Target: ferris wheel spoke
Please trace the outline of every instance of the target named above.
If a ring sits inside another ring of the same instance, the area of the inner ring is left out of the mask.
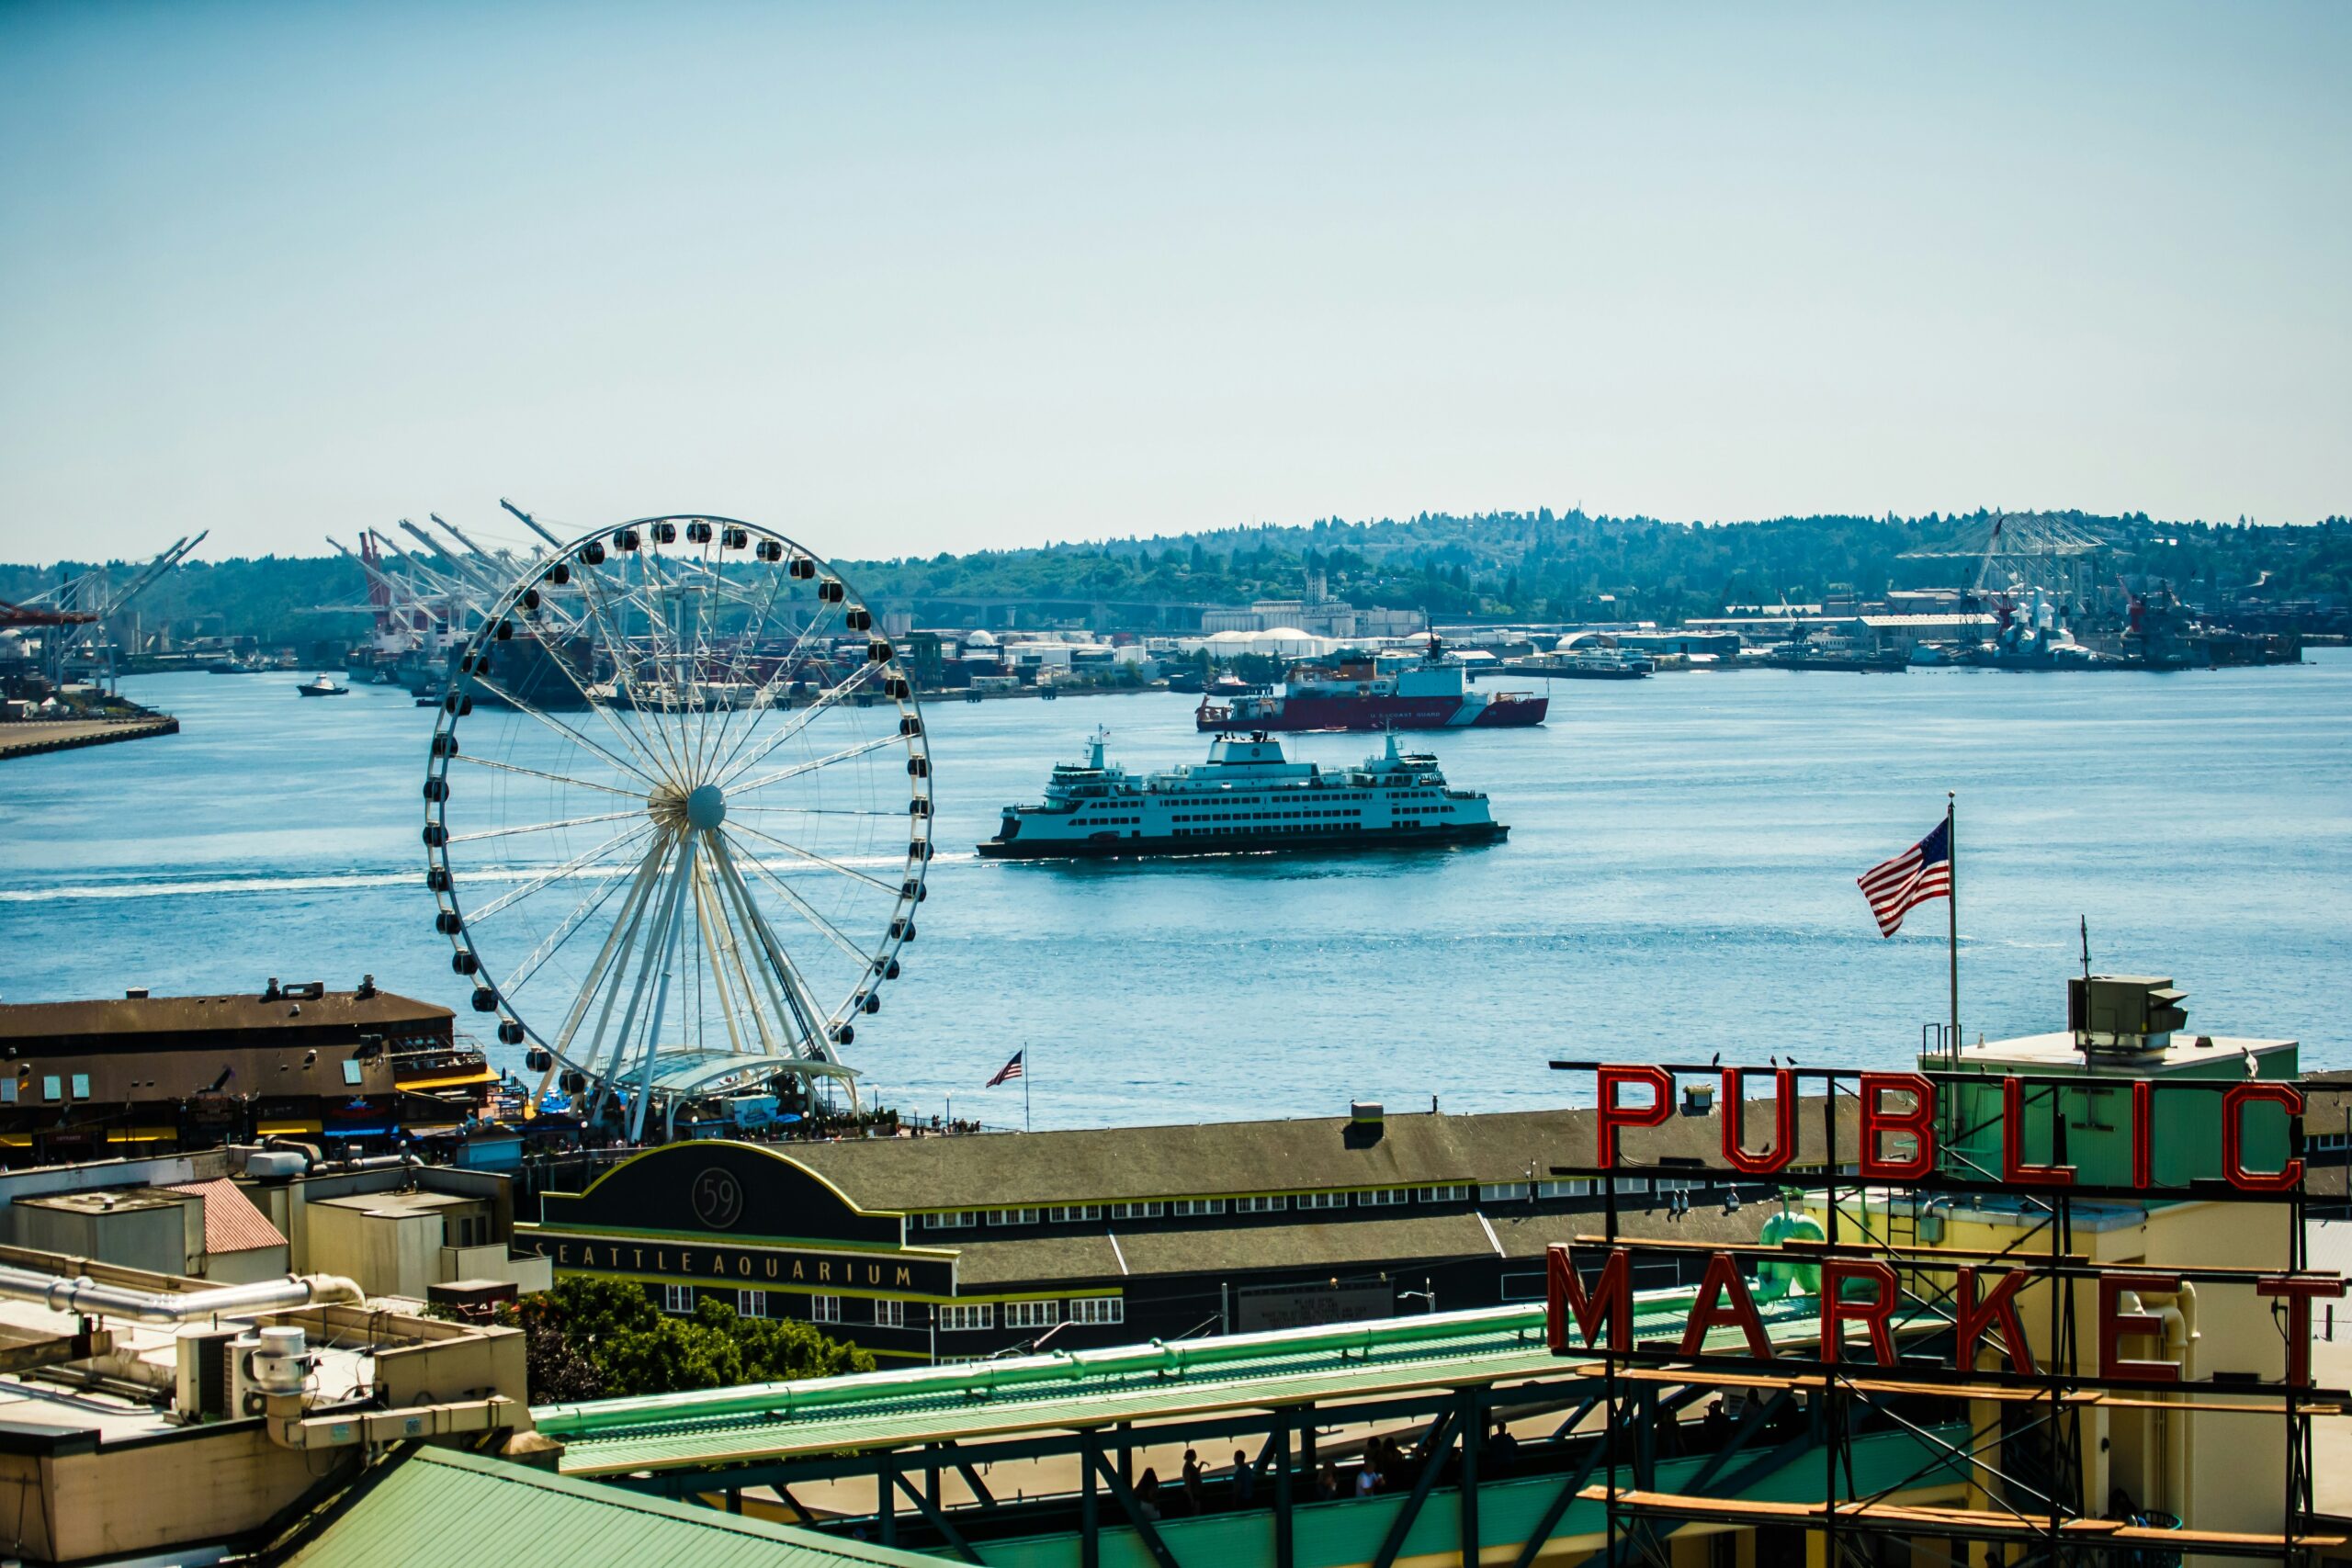
[[[894,900],[900,895],[899,888],[832,859],[789,843],[747,825],[738,824],[737,830],[777,848],[797,858],[826,868],[839,874],[865,884],[891,896]]]
[[[608,730],[621,742],[624,748],[636,753],[648,767],[660,771],[660,761],[613,716],[608,704],[599,702],[557,645],[542,640],[541,648],[579,694],[583,704],[596,713]]]
[[[738,778],[756,766],[779,747],[805,730],[827,711],[836,706],[880,666],[869,660],[854,674],[821,692],[815,702],[795,720],[787,723],[744,756],[730,761],[731,778]]]
[[[788,683],[809,641],[831,616],[831,606],[820,601],[779,662],[775,674],[761,688],[761,696],[768,697],[779,683]],[[723,773],[731,769],[739,772],[757,764],[759,756],[745,761],[738,768],[739,753],[758,733],[757,723],[748,724],[718,764],[717,770]],[[824,704],[811,703],[810,717]],[[755,703],[754,712],[774,710],[762,708]]]
[[[614,666],[614,682],[627,699],[640,726],[652,728],[638,694],[635,662],[622,626],[607,619],[605,612],[609,609],[603,577],[593,569],[582,569],[582,597],[601,637],[605,639]],[[650,750],[640,744],[632,748],[644,755],[656,773],[670,773],[674,767],[674,762],[668,769],[651,756]]]
[[[798,913],[844,953],[857,961],[862,968],[872,963],[872,955],[846,936],[838,927],[755,856],[744,852],[740,855],[741,863],[749,864],[757,875],[796,908]]]
[[[877,750],[899,745],[905,738],[895,735],[887,735],[858,742],[821,757],[809,759],[752,780],[741,780],[740,775],[727,781],[725,785],[730,795],[741,795]]]
[[[567,738],[583,749],[600,757],[618,770],[641,779],[650,788],[661,782],[641,769],[616,757],[572,728],[536,706],[526,704],[498,682],[478,671],[469,678],[517,711],[523,713]]]
[[[649,818],[640,818],[639,822],[594,848],[507,891],[465,917],[469,924],[479,925],[533,894],[587,868],[593,862],[644,833],[654,829],[655,824]]]
[[[449,836],[445,842],[451,844],[483,841],[488,840],[546,831],[552,831],[643,816],[642,808],[561,819],[518,827],[490,829]]]
[[[502,994],[512,997],[518,993],[571,935],[589,920],[616,893],[631,886],[627,875],[616,875],[606,880],[550,931],[499,987]]]
[[[476,767],[538,778],[561,784],[610,794],[638,800],[644,799],[642,792],[526,767],[509,762],[460,752],[449,760]]]
[[[749,679],[756,668],[757,649],[769,615],[785,585],[790,581],[788,568],[779,561],[772,573],[765,596],[747,621],[739,642],[740,657],[730,667],[730,672],[753,687],[752,700],[746,705],[753,713],[759,712],[767,683]],[[724,750],[732,727],[735,709],[729,709],[711,749],[714,755]],[[755,595],[746,592],[741,601],[748,609]]]
[[[730,801],[728,809],[730,817],[739,813],[861,817],[907,819],[911,814],[903,808],[892,810],[865,808],[813,807],[786,805],[743,805]]]

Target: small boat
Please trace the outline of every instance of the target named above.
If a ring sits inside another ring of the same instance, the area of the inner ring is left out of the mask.
[[[438,682],[428,680],[413,694],[413,705],[419,707],[435,707],[440,705],[443,694]]]
[[[299,684],[297,688],[299,694],[305,697],[319,697],[348,694],[349,688],[334,681],[329,675],[322,673],[314,677],[311,681]]]

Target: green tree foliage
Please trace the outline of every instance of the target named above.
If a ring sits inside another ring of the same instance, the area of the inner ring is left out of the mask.
[[[744,1318],[724,1302],[705,1298],[691,1318],[662,1314],[644,1286],[630,1281],[567,1275],[550,1292],[525,1296],[497,1314],[497,1321],[525,1329],[531,1399],[541,1403],[632,1395],[870,1371],[876,1365],[872,1353],[828,1338],[804,1322]]]

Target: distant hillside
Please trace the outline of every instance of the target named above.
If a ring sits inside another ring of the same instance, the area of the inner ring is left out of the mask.
[[[1987,512],[1913,518],[1820,516],[1698,525],[1541,510],[1460,516],[1425,513],[1407,519],[1242,528],[1014,550],[839,563],[868,599],[924,606],[924,601],[970,597],[1234,604],[1301,595],[1310,575],[1321,575],[1330,594],[1360,604],[1418,608],[1441,617],[1477,615],[1553,619],[1617,617],[1672,620],[1739,604],[1816,600],[1834,587],[1874,596],[1888,588],[1969,582],[1995,516]],[[2245,526],[2067,513],[2053,515],[2113,543],[2125,570],[2166,579],[2192,601],[2258,584],[2278,598],[2343,597],[2352,591],[2352,518],[2303,526]],[[358,604],[365,595],[357,566],[343,558],[266,558],[191,562],[153,588],[139,605],[147,626],[167,618],[177,632],[220,631],[278,642],[359,634],[360,616],[314,613],[318,607]],[[57,571],[0,566],[0,599],[22,599],[58,581]]]

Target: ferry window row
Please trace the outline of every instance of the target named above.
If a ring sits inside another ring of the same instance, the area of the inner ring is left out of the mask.
[[[1073,825],[1082,827],[1135,824],[1140,821],[1139,816],[1112,816],[1108,817],[1082,818],[1075,819]]]
[[[1362,818],[1362,808],[1334,808],[1330,809],[1301,809],[1250,812],[1240,811],[1175,815],[1170,820],[1177,824],[1225,821],[1255,821],[1316,819],[1353,819]]]

